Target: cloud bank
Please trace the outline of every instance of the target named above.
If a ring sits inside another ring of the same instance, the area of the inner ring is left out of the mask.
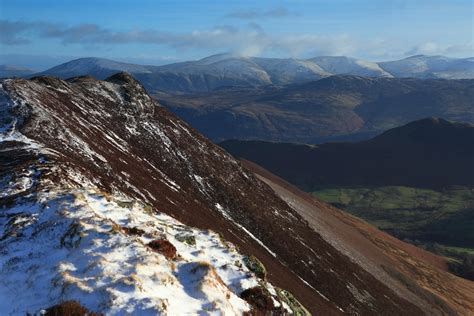
[[[406,52],[405,51],[405,55],[408,56],[420,54],[431,55],[452,55],[452,54],[456,55],[460,55],[469,56],[473,54],[474,50],[474,42],[464,43],[466,44],[448,45],[447,46],[439,45],[438,43],[430,41],[431,42],[425,42],[417,45]]]
[[[168,32],[150,29],[146,30],[115,31],[104,28],[96,24],[81,24],[70,26],[39,21],[35,22],[28,22],[0,20],[0,44],[5,45],[25,45],[37,40],[45,39],[58,41],[64,45],[84,45],[100,47],[107,47],[135,43],[162,46],[178,50],[185,49],[207,52],[211,51],[218,52],[226,51],[249,56],[258,56],[265,55],[274,56],[307,57],[323,55],[338,55],[369,56],[374,59],[395,58],[408,55],[421,54],[436,54],[463,55],[472,53],[472,43],[462,43],[457,45],[443,46],[434,42],[421,43],[408,50],[399,48],[405,46],[388,40],[378,39],[371,40],[365,39],[355,39],[346,34],[335,35],[301,34],[288,34],[276,36],[268,33],[259,25],[255,23],[250,23],[243,27],[236,27],[228,25],[216,26],[210,29],[179,33]],[[257,14],[274,15],[284,15],[284,12],[265,11]],[[246,16],[256,16],[252,14]]]

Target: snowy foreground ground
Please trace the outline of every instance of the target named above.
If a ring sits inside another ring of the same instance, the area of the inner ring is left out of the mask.
[[[91,310],[115,314],[138,313],[142,315],[164,312],[177,315],[207,311],[219,314],[239,314],[249,310],[249,305],[237,295],[244,290],[263,283],[276,297],[276,292],[270,284],[257,278],[244,264],[244,258],[233,245],[222,240],[217,233],[189,227],[164,214],[154,214],[145,206],[137,202],[84,189],[40,192],[26,196],[3,212],[0,217],[0,268],[0,315],[23,315],[27,312],[38,312],[56,302],[75,299]],[[12,182],[2,183],[2,198],[28,191],[34,183],[34,172],[27,172]],[[177,258],[171,260],[146,245],[154,239],[166,239],[176,247]],[[130,233],[130,229],[139,227],[143,231],[142,235]]]

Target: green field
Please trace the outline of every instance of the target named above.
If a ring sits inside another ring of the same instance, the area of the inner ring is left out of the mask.
[[[474,188],[457,186],[438,191],[434,190],[399,186],[388,186],[384,187],[369,187],[321,188],[311,193],[316,197],[348,212],[401,239],[450,258],[453,266],[453,270],[460,269],[459,265],[465,264],[470,265],[474,259]]]

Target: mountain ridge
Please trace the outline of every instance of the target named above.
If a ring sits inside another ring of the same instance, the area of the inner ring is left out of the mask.
[[[440,314],[463,309],[415,283],[406,286],[398,277],[383,274],[391,280],[390,286],[372,270],[362,267],[352,258],[326,240],[291,206],[237,161],[159,105],[128,75],[117,75],[105,82],[88,77],[76,78],[66,81],[45,77],[2,81],[0,111],[2,118],[0,164],[2,192],[0,199],[3,214],[0,218],[1,233],[0,246],[8,251],[2,260],[2,290],[13,288],[40,300],[32,311],[15,299],[1,307],[8,312],[33,312],[65,300],[75,299],[93,312],[118,313],[123,310],[152,311],[164,307],[159,304],[151,306],[140,298],[126,296],[125,292],[156,286],[142,267],[157,261],[162,263],[166,279],[161,292],[141,292],[154,301],[168,297],[169,313],[178,312],[178,308],[209,308],[222,311],[239,303],[242,309],[260,308],[250,301],[242,302],[242,298],[262,294],[263,289],[244,293],[252,284],[241,285],[264,271],[254,259],[252,274],[219,254],[236,252],[220,248],[230,241],[240,249],[239,253],[254,256],[265,265],[267,281],[292,293],[310,312],[337,315],[345,312],[355,314],[399,313],[401,305],[406,314]],[[38,288],[42,283],[17,282],[22,268],[34,280],[38,274],[54,276],[49,301]],[[117,267],[120,278],[104,279],[108,289],[98,297],[107,304],[98,306],[95,280],[106,266]],[[466,295],[461,288],[469,286],[428,264],[425,269],[446,280],[446,287],[463,300]],[[214,291],[202,286],[203,294],[196,303],[195,292],[179,293],[191,304],[182,304],[172,300],[176,282],[183,285],[185,290],[197,284],[214,285]],[[135,254],[146,254],[136,266],[138,257],[127,257],[133,265],[117,265],[112,252],[117,241]],[[59,261],[47,275],[29,257],[58,256]],[[80,264],[97,245],[106,252],[96,267]],[[29,256],[27,245],[31,237],[35,241],[34,256]],[[197,244],[189,237],[180,238],[181,233],[194,234]],[[230,278],[229,273],[240,273],[243,278]],[[159,233],[168,224],[166,239]],[[407,273],[394,266],[392,273]],[[266,306],[274,311],[276,302]],[[203,265],[196,262],[204,259],[209,262]],[[10,263],[22,261],[21,267]],[[168,243],[175,244],[176,253]],[[220,238],[209,230],[222,234]],[[270,295],[275,292],[267,285]]]
[[[224,53],[210,56],[194,61],[189,61],[159,66],[138,65],[118,62],[102,58],[82,58],[70,61],[34,75],[51,75],[66,79],[70,77],[85,75],[90,75],[99,79],[104,79],[115,72],[126,71],[131,73],[144,84],[149,92],[162,91],[187,93],[192,92],[212,91],[217,88],[230,85],[239,86],[284,85],[316,80],[332,75],[361,75],[371,77],[404,77],[456,79],[465,78],[474,78],[474,64],[471,58],[458,59],[439,56],[414,56],[391,62],[373,62],[342,56],[324,56],[305,59],[281,58],[247,57]]]
[[[328,186],[333,185],[352,186],[399,185],[433,188],[439,188],[456,185],[474,185],[474,171],[470,163],[474,158],[474,151],[470,145],[474,143],[474,124],[451,122],[438,118],[427,118],[409,123],[403,126],[390,129],[368,140],[357,142],[335,142],[316,145],[254,141],[229,140],[219,144],[237,157],[253,161],[301,188],[310,191],[319,186]],[[290,163],[292,168],[283,168]]]
[[[183,95],[158,94],[154,96],[168,108],[212,140],[218,142],[230,139],[255,140],[306,143],[320,143],[339,140],[362,140],[376,135],[388,129],[428,116],[435,116],[447,119],[474,123],[474,90],[473,80],[468,79],[456,80],[434,79],[392,78],[370,78],[358,76],[339,75],[328,77],[315,81],[279,87],[235,88],[221,89],[208,93],[199,93]]]

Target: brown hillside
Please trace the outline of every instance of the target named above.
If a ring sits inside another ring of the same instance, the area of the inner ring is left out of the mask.
[[[443,312],[449,314],[472,315],[474,308],[474,282],[459,278],[447,272],[447,264],[443,258],[401,241],[375,228],[367,223],[314,198],[255,164],[244,160],[243,164],[269,185],[280,197],[289,202],[295,210],[307,220],[314,229],[320,233],[322,237],[337,249],[348,256],[376,278],[384,283],[414,303],[420,304],[427,309],[433,309],[432,313],[441,308]]]

